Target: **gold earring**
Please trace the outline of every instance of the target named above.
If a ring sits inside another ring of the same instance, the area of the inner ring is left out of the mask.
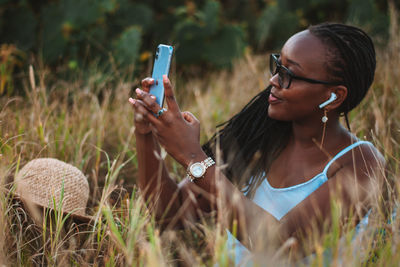
[[[320,146],[322,149],[323,145],[325,136],[326,128],[326,123],[328,120],[327,114],[327,110],[325,108],[324,111],[324,115],[321,120],[322,120],[323,124],[323,129],[322,138]]]
[[[327,114],[327,110],[325,108],[324,111],[324,115],[321,120],[322,120],[322,121],[325,125],[328,120]]]

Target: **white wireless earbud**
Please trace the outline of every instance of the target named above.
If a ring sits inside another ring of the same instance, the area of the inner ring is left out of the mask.
[[[336,94],[332,92],[330,98],[326,101],[319,105],[320,110],[321,109],[323,108],[337,99],[337,98]]]

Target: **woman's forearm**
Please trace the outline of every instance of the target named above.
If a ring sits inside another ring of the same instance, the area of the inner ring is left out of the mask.
[[[136,149],[138,160],[138,184],[140,189],[146,200],[149,204],[151,209],[155,210],[155,214],[158,219],[164,219],[169,217],[179,208],[178,187],[176,183],[172,180],[169,175],[163,159],[162,159],[159,145],[151,133],[145,134],[135,133],[136,137]]]
[[[271,236],[271,238],[279,238],[285,235],[276,228],[281,226],[278,221],[271,215],[249,199],[228,180],[220,169],[214,165],[208,168],[203,178],[195,180],[195,184],[199,187],[205,196],[203,198],[208,199],[210,206],[217,211],[219,220],[232,232],[237,229],[236,233],[241,242],[250,248],[265,241],[265,234],[274,235],[280,232],[280,236]],[[208,156],[200,149],[196,152],[192,153],[193,157],[182,164],[187,168],[191,163],[203,161]]]

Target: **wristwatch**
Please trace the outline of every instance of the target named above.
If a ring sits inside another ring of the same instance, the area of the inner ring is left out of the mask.
[[[187,170],[187,176],[190,181],[193,182],[197,179],[202,178],[208,168],[215,164],[215,161],[210,157],[208,157],[208,158],[200,162],[197,162],[190,165]]]

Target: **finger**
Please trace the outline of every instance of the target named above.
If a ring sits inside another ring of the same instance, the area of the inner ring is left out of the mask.
[[[140,112],[142,110],[147,110],[145,104],[144,105],[143,101],[137,99],[129,98],[129,101],[130,103],[133,107],[135,111],[135,113]],[[140,109],[140,106],[144,107],[142,108],[144,109]]]
[[[146,107],[148,109],[154,113],[157,113],[161,108],[156,101],[156,97],[138,88],[137,87],[136,92],[138,96],[138,99],[142,100]]]
[[[159,127],[161,123],[147,108],[145,104],[145,103],[141,102],[143,101],[132,99],[134,101],[130,101],[134,107],[135,109],[135,113],[138,113],[142,115],[144,120],[146,120],[157,127]]]
[[[154,125],[150,124],[150,128],[151,130],[154,134],[158,135],[158,130]]]
[[[185,121],[189,122],[190,123],[192,118],[187,114],[185,113],[187,112],[181,112],[181,114]]]
[[[168,107],[169,110],[174,112],[175,111],[179,111],[179,107],[175,99],[171,83],[167,76],[165,75],[163,75],[163,81],[165,92],[165,96]]]
[[[199,121],[192,113],[188,111],[184,111],[183,113],[182,111],[182,115],[185,120],[189,123],[191,124],[195,123],[199,123]]]
[[[140,100],[136,100],[132,99],[134,100],[129,102],[133,103],[132,104],[134,108],[135,112],[134,111],[134,116],[135,122],[141,122],[146,121],[148,124],[147,118],[145,117],[148,112],[143,103],[142,104]]]
[[[135,113],[135,121],[138,122],[143,122],[144,120],[144,118],[142,114],[140,113]]]
[[[141,81],[142,88],[144,91],[148,92],[150,91],[150,87],[154,84],[154,79],[150,77],[147,77]]]

